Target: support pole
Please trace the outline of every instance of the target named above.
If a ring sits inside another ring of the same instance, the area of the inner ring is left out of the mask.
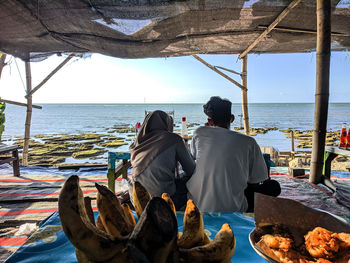
[[[329,83],[330,61],[331,33],[331,5],[330,0],[317,0],[317,41],[316,64],[316,85],[315,100],[314,123],[312,146],[312,156],[311,165],[310,182],[315,184],[322,182],[322,174],[323,162],[325,143],[328,111],[329,95]]]
[[[27,98],[27,108],[25,126],[24,144],[23,148],[22,161],[22,165],[26,166],[27,164],[28,166],[28,150],[29,146],[30,130],[32,111],[32,96],[30,95]],[[26,80],[26,87],[27,89],[25,93],[30,94],[32,88],[32,82],[31,71],[30,62],[25,62]]]
[[[245,87],[225,74],[222,72],[218,70],[213,66],[208,63],[196,55],[192,55],[193,57],[206,66],[217,73],[225,78],[237,86],[242,89],[245,89]]]
[[[248,109],[247,88],[247,55],[242,58],[242,77],[241,75],[242,81],[242,86],[246,87],[244,88],[246,89],[242,89],[242,107],[244,126],[245,134],[248,135],[250,135],[249,121]]]
[[[68,63],[70,59],[74,57],[74,53],[72,53],[48,75],[45,79],[41,82],[32,90],[24,97],[29,98],[27,97],[32,96],[34,92],[35,92],[39,89],[55,74],[67,63]]]

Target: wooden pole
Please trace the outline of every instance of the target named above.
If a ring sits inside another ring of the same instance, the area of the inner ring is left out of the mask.
[[[6,59],[6,54],[2,53],[0,53],[1,57],[0,58],[0,80],[1,78],[2,71],[5,65],[6,65],[5,61]]]
[[[291,154],[290,156],[293,160],[295,156],[294,138],[294,132],[292,129],[291,134]]]
[[[249,121],[248,109],[247,88],[247,56],[244,56],[242,60],[242,73],[241,77],[242,81],[242,86],[246,87],[244,88],[246,89],[242,89],[242,107],[244,126],[245,134],[248,135],[250,135]]]
[[[316,85],[315,100],[314,123],[312,146],[312,156],[311,163],[310,182],[314,183],[318,183],[322,182],[322,172],[324,153],[327,123],[329,96],[329,83],[330,61],[331,35],[331,7],[330,0],[317,0],[317,41],[316,64]]]
[[[245,57],[264,37],[266,37],[269,32],[276,27],[279,22],[296,6],[302,1],[300,0],[293,0],[279,15],[268,27],[264,32],[260,34],[258,38],[248,46],[248,48],[239,55],[239,59],[241,59]]]
[[[316,35],[317,34],[317,30],[303,29],[296,28],[282,27],[277,27],[277,26],[272,30],[277,31],[288,32],[297,33],[314,34]],[[335,32],[331,32],[331,36],[345,37],[349,37],[350,35],[348,34]],[[259,25],[258,28],[264,29],[268,28],[267,26],[263,26]]]
[[[246,89],[243,85],[242,85],[225,74],[218,70],[214,67],[196,55],[192,55],[193,57],[206,66],[214,71],[228,80],[243,90]]]
[[[239,72],[233,71],[235,70],[228,69],[224,67],[218,66],[214,66],[214,68],[218,68],[232,73],[239,75],[241,75],[241,73]]]
[[[27,98],[27,109],[25,125],[25,129],[24,142],[22,158],[22,165],[26,166],[27,164],[28,166],[28,150],[29,146],[30,130],[32,111],[32,97],[30,94]],[[28,94],[30,93],[32,88],[32,84],[31,71],[30,62],[25,62],[26,80],[26,89],[27,87],[26,93]]]
[[[15,105],[19,106],[23,106],[27,107],[29,105],[24,103],[8,100],[2,99],[0,99],[0,103],[2,101],[6,103]],[[32,107],[38,109],[42,109],[42,106],[34,105],[32,105]]]
[[[74,57],[74,53],[72,53],[48,75],[45,79],[41,82],[24,97],[28,98],[30,96],[46,83],[53,75],[57,72],[73,57]]]

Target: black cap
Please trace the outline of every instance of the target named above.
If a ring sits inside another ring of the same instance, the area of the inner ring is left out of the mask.
[[[229,100],[225,99],[223,99],[217,96],[212,96],[209,100],[203,107],[204,111],[205,114],[215,122],[213,123],[226,123],[230,121],[231,115],[231,110],[232,104]]]

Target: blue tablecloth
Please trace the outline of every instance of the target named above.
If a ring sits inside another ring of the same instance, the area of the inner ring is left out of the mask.
[[[64,233],[61,226],[59,217],[57,212],[42,222],[39,230],[32,235],[25,244],[16,251],[5,263],[42,263],[54,263],[61,262],[70,263],[77,262],[75,255],[74,247],[67,238]],[[244,215],[240,213],[215,213],[211,214],[205,214],[203,217],[205,226],[205,230],[209,232],[211,240],[220,228],[222,224],[227,223],[230,225],[236,238],[237,244],[235,253],[232,259],[232,262],[249,263],[253,263],[265,262],[265,260],[258,256],[249,243],[248,236],[251,230],[255,227],[253,218]],[[177,218],[179,231],[182,232],[183,213],[178,213]],[[97,217],[97,213],[95,213],[95,217]]]

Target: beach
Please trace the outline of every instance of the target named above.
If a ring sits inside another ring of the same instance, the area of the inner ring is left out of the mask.
[[[206,122],[206,117],[203,112],[203,104],[40,104],[43,110],[33,109],[30,136],[37,150],[50,143],[51,150],[60,142],[68,142],[66,154],[58,154],[60,158],[59,163],[106,163],[108,151],[128,151],[128,147],[135,137],[135,123],[144,121],[145,111],[161,110],[174,113],[175,132],[180,132],[181,117],[186,117],[190,136],[195,129]],[[288,138],[290,130],[304,132],[308,131],[309,137],[312,133],[313,125],[314,103],[251,103],[249,107],[249,121],[252,135],[261,147],[272,147],[278,151],[291,151],[291,139]],[[25,107],[21,107],[8,104],[5,111],[6,121],[2,141],[7,144],[22,144],[26,111]],[[344,122],[350,124],[350,103],[329,104],[329,113],[327,127],[327,131],[337,134]],[[232,104],[232,112],[236,117],[230,129],[243,132],[239,129],[243,126],[241,104]],[[296,143],[296,150],[310,151],[310,136],[308,143],[302,147]],[[79,156],[71,154],[79,150],[84,152]],[[337,139],[333,138],[331,144],[337,144]],[[91,149],[96,151],[92,154],[88,153]]]

